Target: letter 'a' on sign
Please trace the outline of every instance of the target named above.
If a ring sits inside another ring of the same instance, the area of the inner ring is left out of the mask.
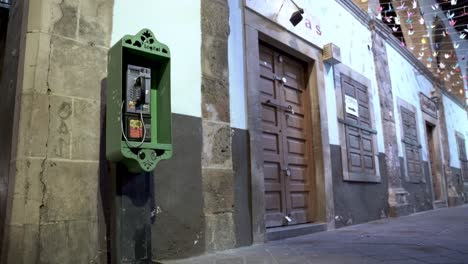
[[[346,95],[345,96],[345,103],[346,113],[353,115],[357,117],[359,117],[358,107],[358,103],[356,99],[350,96]]]
[[[130,172],[136,173],[153,171],[160,160],[169,159],[172,155],[171,108],[170,61],[171,57],[169,47],[157,41],[153,33],[147,29],[143,29],[135,35],[126,35],[109,50],[108,62],[106,121],[106,155],[108,160],[125,164]]]

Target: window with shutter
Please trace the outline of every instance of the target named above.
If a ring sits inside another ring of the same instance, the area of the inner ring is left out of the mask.
[[[456,135],[456,139],[458,147],[458,151],[460,163],[460,167],[462,172],[463,178],[465,182],[468,182],[468,162],[466,150],[465,140],[462,134],[458,133]]]
[[[373,134],[376,132],[372,129],[369,105],[369,97],[367,87],[345,75],[341,75],[341,83],[343,99],[343,106],[345,110],[343,123],[345,127],[347,153],[348,159],[348,170],[351,172],[362,173],[370,175],[375,174],[376,170],[374,158],[374,154]]]
[[[408,180],[412,182],[421,182],[423,178],[423,175],[421,159],[421,146],[418,139],[417,127],[416,112],[407,107],[400,105],[400,111],[402,131],[402,139],[405,162],[405,169],[406,175]],[[416,109],[413,105],[411,108]]]
[[[371,82],[368,78],[342,63],[334,66],[334,77],[336,105],[338,124],[338,133],[341,151],[341,160],[343,180],[347,181],[370,182],[376,183],[381,182],[381,178],[379,166],[379,154],[377,144],[377,132],[375,129],[375,121],[373,91]]]

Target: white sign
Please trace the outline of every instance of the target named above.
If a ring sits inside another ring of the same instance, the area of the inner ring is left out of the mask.
[[[346,113],[348,113],[357,117],[359,117],[358,108],[358,103],[356,99],[350,96],[346,95],[345,96],[345,103]]]
[[[299,9],[290,1],[278,0],[246,0],[246,6],[272,21],[275,22],[293,33],[303,38],[321,49],[323,48],[323,33],[321,29],[319,19],[316,17],[312,16],[310,12],[314,10],[312,6],[299,6],[304,9],[303,19],[299,24],[294,27],[289,20],[293,13]]]

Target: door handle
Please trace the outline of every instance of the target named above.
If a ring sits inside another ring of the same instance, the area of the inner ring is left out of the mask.
[[[282,77],[275,75],[275,77],[274,75],[275,79],[279,81],[283,84],[287,83],[287,81],[286,77]]]
[[[295,112],[291,105],[289,105],[286,107],[279,104],[278,104],[271,102],[271,99],[270,101],[269,99],[265,101],[265,104],[272,106],[274,106],[280,109],[291,112],[291,114],[295,115]]]

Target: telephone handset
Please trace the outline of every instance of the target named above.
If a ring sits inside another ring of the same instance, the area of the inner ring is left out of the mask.
[[[141,75],[137,77],[134,84],[134,87],[139,87],[139,91],[140,93],[139,97],[136,101],[136,102],[135,106],[137,107],[145,103],[146,99],[146,86],[145,77],[142,75]]]
[[[123,112],[122,134],[128,145],[132,147],[139,147],[146,141],[150,141],[151,137],[151,107],[150,103],[151,83],[151,69],[133,65],[128,65],[126,80],[126,89],[124,97],[125,108]],[[135,145],[136,141],[140,144]]]

